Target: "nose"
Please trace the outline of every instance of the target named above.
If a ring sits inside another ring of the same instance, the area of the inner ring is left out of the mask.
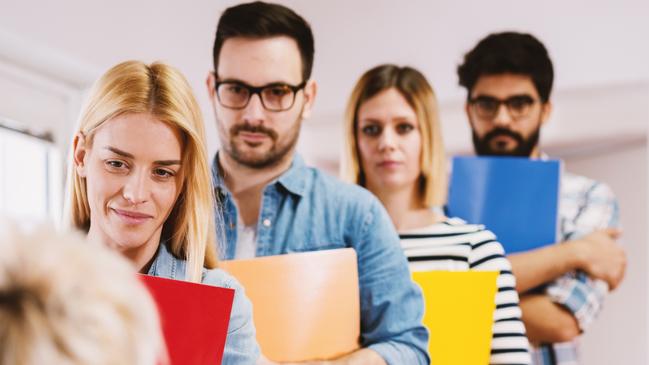
[[[142,170],[140,171],[135,171],[127,177],[127,180],[123,188],[123,196],[130,204],[135,205],[147,202],[150,194],[149,177],[148,172]]]
[[[243,119],[247,122],[251,124],[261,124],[265,118],[265,110],[262,103],[261,98],[259,94],[253,94],[250,99],[248,104],[244,110]]]
[[[494,125],[501,127],[506,127],[510,125],[513,121],[513,119],[510,114],[505,104],[500,104],[493,120]]]
[[[396,140],[397,136],[395,134],[391,129],[392,128],[384,128],[384,129],[379,138],[379,149],[380,151],[389,150],[394,150],[396,147]]]

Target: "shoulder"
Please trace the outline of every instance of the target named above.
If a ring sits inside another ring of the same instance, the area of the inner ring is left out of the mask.
[[[615,196],[611,188],[607,184],[587,177],[568,172],[564,172],[562,176],[561,185],[561,193],[563,198],[578,198],[584,196],[597,199],[611,200],[615,200]]]
[[[324,190],[332,196],[353,201],[356,200],[369,199],[374,198],[373,194],[368,191],[361,186],[343,181],[317,168],[311,167],[304,167],[310,177],[311,187],[312,190]]]
[[[320,201],[338,215],[345,216],[353,220],[354,218],[365,219],[369,217],[383,216],[384,208],[378,199],[370,192],[364,188],[358,185],[342,181],[335,177],[316,168],[308,167],[310,178],[309,180],[308,193],[313,201]]]
[[[494,233],[486,228],[484,225],[478,224],[470,224],[460,218],[456,217],[452,217],[448,219],[439,225],[442,226],[446,226],[448,231],[453,233],[462,234],[466,237],[470,237],[472,242],[480,242],[486,240],[496,240],[496,237]]]
[[[225,271],[219,268],[213,269],[203,269],[202,280],[202,284],[232,289],[236,290],[243,289],[241,285],[236,278],[231,275]]]

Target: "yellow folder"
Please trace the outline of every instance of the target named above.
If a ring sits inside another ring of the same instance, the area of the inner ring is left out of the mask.
[[[430,332],[429,352],[432,365],[484,365],[489,364],[495,305],[496,283],[498,272],[480,271],[451,272],[446,271],[431,271],[427,272],[413,272],[413,279],[422,289],[425,301],[424,324]]]
[[[310,360],[320,360],[337,358],[359,348],[360,324],[360,309],[356,252],[352,248],[271,256],[242,260],[220,261],[220,267],[229,272],[240,281],[253,305],[253,316],[262,353],[270,360],[281,362],[296,362]]]

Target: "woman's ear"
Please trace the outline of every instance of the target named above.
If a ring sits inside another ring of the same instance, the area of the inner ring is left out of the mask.
[[[77,173],[80,177],[85,178],[86,176],[86,170],[85,159],[87,151],[87,147],[86,144],[87,140],[85,136],[82,132],[78,132],[75,136],[73,142],[73,157],[74,167]]]

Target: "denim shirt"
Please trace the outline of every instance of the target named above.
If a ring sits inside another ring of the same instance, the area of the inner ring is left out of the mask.
[[[350,247],[355,249],[358,259],[361,316],[361,345],[377,352],[390,365],[412,364],[430,364],[427,352],[428,332],[422,324],[424,303],[420,289],[412,282],[405,257],[400,247],[398,236],[385,209],[373,195],[361,187],[341,182],[314,168],[306,167],[300,156],[296,155],[290,168],[278,178],[267,185],[263,192],[261,208],[257,224],[257,247],[256,256],[262,256]],[[221,204],[223,224],[227,246],[222,249],[223,259],[234,259],[237,240],[237,208],[231,194],[227,189],[218,169],[218,155],[214,160],[212,170],[216,194]]]
[[[252,305],[238,281],[221,269],[203,270],[202,277],[202,284],[234,289],[235,292],[222,361],[221,365],[251,365],[256,364],[260,352],[256,337],[255,328],[252,319]],[[179,280],[186,280],[186,261],[175,257],[168,249],[166,244],[161,243],[155,258],[149,270],[148,275]]]

